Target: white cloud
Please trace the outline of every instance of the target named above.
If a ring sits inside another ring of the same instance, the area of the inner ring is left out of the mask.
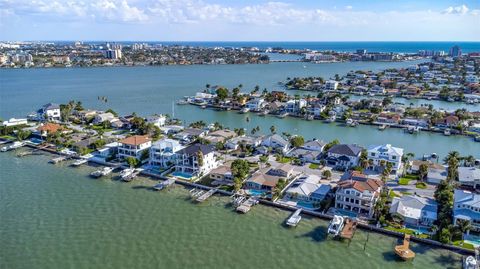
[[[350,10],[354,9],[353,8],[353,6],[349,5],[345,6],[345,9]]]
[[[465,5],[460,5],[462,6],[457,6],[455,7],[451,6],[444,10],[443,13],[448,14],[459,14],[463,15],[468,13],[469,10],[467,6]]]

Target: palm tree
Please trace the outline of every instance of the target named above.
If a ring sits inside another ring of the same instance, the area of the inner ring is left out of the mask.
[[[468,156],[463,159],[465,167],[466,166],[473,166],[475,162],[475,157],[474,157],[471,155]]]
[[[456,225],[458,229],[462,234],[462,240],[464,234],[469,232],[472,227],[470,221],[461,219],[457,219],[456,224]]]
[[[455,158],[456,160],[460,160],[461,158],[461,157],[458,151],[450,151],[446,157],[445,157],[443,161],[444,161],[444,164],[448,164],[449,163],[451,159]]]
[[[270,131],[273,135],[276,131],[276,127],[272,125],[270,128]]]

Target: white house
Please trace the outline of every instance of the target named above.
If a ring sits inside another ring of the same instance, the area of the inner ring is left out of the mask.
[[[288,151],[289,147],[289,142],[279,135],[277,134],[273,134],[264,138],[261,144],[261,145],[266,147],[270,147],[273,149],[278,150],[284,153],[286,153]]]
[[[95,115],[93,123],[98,124],[106,121],[111,122],[117,119],[112,113],[108,112],[106,113],[100,113]]]
[[[2,126],[6,126],[6,127],[22,125],[27,125],[27,119],[22,119],[10,118],[9,120],[5,121],[2,122]]]
[[[176,158],[175,171],[190,175],[191,176],[198,176],[206,174],[218,166],[217,162],[214,155],[215,147],[211,145],[205,145],[197,143],[182,149],[176,153]],[[201,152],[202,157],[200,160],[199,158]]]
[[[118,149],[118,157],[124,159],[128,157],[133,157],[140,160],[144,151],[148,150],[151,146],[152,143],[150,138],[147,136],[133,135],[135,136],[128,137],[120,141],[120,145]]]
[[[480,231],[480,195],[475,193],[463,190],[457,189],[454,192],[454,198],[453,215],[454,225],[456,225],[458,220],[464,220],[469,221],[473,229],[471,230]]]
[[[351,179],[349,180],[340,181],[337,186],[335,205],[336,209],[347,211],[356,215],[359,217],[363,217],[372,218],[374,211],[374,207],[380,196],[380,193],[383,187],[383,183],[379,180],[372,179],[358,180]]]
[[[285,108],[287,113],[295,114],[300,112],[302,108],[303,108],[307,106],[307,102],[305,99],[301,99],[299,100],[290,100],[286,102],[286,106]]]
[[[115,157],[118,152],[118,148],[122,145],[118,142],[113,142],[103,146],[102,148],[97,150],[94,155],[101,158],[106,159],[111,157]]]
[[[175,164],[175,157],[177,152],[183,148],[179,141],[171,139],[163,139],[153,143],[149,151],[149,164],[154,167],[158,167],[164,169],[169,167]]]
[[[320,203],[324,199],[331,189],[330,185],[320,183],[320,177],[313,175],[308,175],[302,176],[289,186],[285,193],[284,199],[285,198],[291,201],[299,202],[314,203]]]
[[[330,90],[332,91],[337,90],[339,83],[337,81],[333,80],[329,80],[325,82],[325,90]]]
[[[165,125],[166,121],[166,116],[162,115],[154,115],[147,118],[147,120],[148,123],[151,123],[156,126],[160,128],[161,127]]]
[[[52,121],[60,121],[61,119],[60,106],[57,104],[52,103],[48,103],[38,110],[36,116],[36,120],[43,121],[43,120]]]
[[[469,187],[475,189],[480,189],[480,169],[475,167],[458,167],[458,175],[459,183],[463,186]]]
[[[415,195],[405,195],[403,196],[394,198],[390,207],[390,214],[391,214],[400,218],[404,221],[405,226],[410,226],[417,227],[421,226],[428,227],[432,225],[437,219],[437,204],[435,200],[430,198],[426,198]]]
[[[383,168],[389,163],[392,165],[392,174],[397,174],[401,172],[402,158],[404,149],[395,147],[389,144],[382,145],[370,146],[367,151],[368,153],[368,159],[372,161],[373,165],[369,166],[368,169],[379,171],[383,171]],[[385,166],[382,166],[383,163]]]
[[[255,98],[247,102],[245,106],[251,110],[252,111],[260,111],[266,104],[264,98]]]

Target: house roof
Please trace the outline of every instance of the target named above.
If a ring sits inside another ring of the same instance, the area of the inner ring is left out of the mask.
[[[134,135],[121,140],[120,143],[130,145],[135,145],[135,146],[143,144],[148,142],[152,140],[147,136],[143,135]]]
[[[304,148],[309,147],[314,147],[323,148],[326,144],[326,143],[320,140],[313,140],[305,142],[303,146]]]
[[[457,189],[455,189],[454,194],[454,203],[457,204],[464,204],[476,207],[480,207],[480,195],[468,191]]]
[[[343,189],[347,189],[352,188],[360,192],[368,191],[373,192],[375,192],[379,190],[383,185],[383,183],[379,180],[372,179],[368,179],[364,181],[354,180],[348,180],[342,181],[338,183],[338,187]]]
[[[60,125],[55,123],[46,123],[42,125],[36,129],[41,132],[54,133],[63,129],[64,128]]]
[[[350,156],[358,156],[361,152],[363,148],[359,146],[352,144],[339,144],[331,147],[328,151],[330,153],[334,154],[338,154]]]
[[[458,167],[458,173],[459,181],[462,182],[469,182],[480,181],[480,170],[479,168],[471,167]]]
[[[54,103],[49,103],[47,104],[46,104],[42,107],[44,111],[45,110],[60,109],[60,106],[58,104]]]
[[[392,202],[390,209],[390,213],[395,213],[407,218],[420,219],[424,217],[431,219],[437,219],[437,205],[436,201],[430,198],[426,198],[415,195],[406,195],[402,197],[395,197]]]
[[[391,144],[385,144],[383,145],[378,145],[370,146],[368,150],[369,152],[373,151],[374,152],[385,153],[391,156],[393,155],[396,156],[402,156],[403,154],[404,149],[402,148],[393,147]]]
[[[195,154],[200,151],[201,153],[205,155],[215,151],[215,147],[212,145],[206,145],[198,143],[191,145],[183,149],[178,152],[180,154],[185,154],[190,155]]]

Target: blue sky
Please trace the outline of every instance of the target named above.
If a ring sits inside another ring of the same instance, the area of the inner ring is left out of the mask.
[[[480,41],[480,0],[432,0],[428,1],[398,0],[375,1],[371,0],[327,0],[313,1],[301,0],[297,1],[281,0],[276,1],[192,0],[0,0],[0,40],[163,40],[186,41],[431,41]]]

